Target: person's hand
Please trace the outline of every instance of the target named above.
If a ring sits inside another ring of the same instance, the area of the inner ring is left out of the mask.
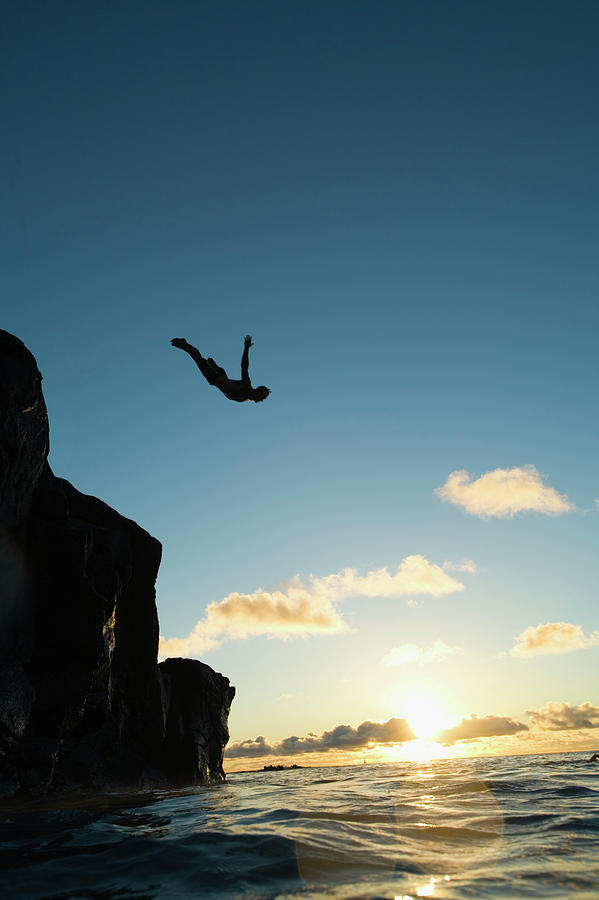
[[[246,335],[244,339],[244,345],[247,347],[251,347],[253,344],[252,339],[250,335]]]
[[[175,347],[180,349],[184,349],[187,345],[187,343],[186,339],[182,338],[174,338],[171,340],[171,344]]]

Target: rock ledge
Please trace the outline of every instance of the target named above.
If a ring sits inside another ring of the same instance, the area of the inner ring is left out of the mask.
[[[224,780],[223,751],[228,739],[227,719],[235,691],[226,678],[196,660],[171,659],[157,665],[158,633],[155,586],[162,548],[157,539],[98,499],[78,492],[69,482],[54,475],[48,464],[49,434],[46,408],[35,358],[19,339],[0,329],[0,797],[6,799],[74,789],[122,789],[217,782]]]

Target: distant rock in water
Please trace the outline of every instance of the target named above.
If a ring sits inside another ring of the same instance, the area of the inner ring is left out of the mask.
[[[81,494],[68,481],[54,476],[48,464],[49,434],[47,414],[36,360],[19,339],[0,329],[0,798],[82,788],[112,789],[208,783],[224,780],[223,751],[228,740],[227,719],[235,691],[228,680],[197,660],[170,659],[157,666],[158,633],[155,582],[161,558],[161,544],[131,520],[125,518],[97,498]]]

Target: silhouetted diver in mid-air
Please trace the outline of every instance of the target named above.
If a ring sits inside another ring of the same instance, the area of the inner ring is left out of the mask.
[[[204,358],[196,347],[190,344],[183,338],[175,338],[170,341],[172,345],[187,352],[194,361],[208,382],[219,389],[228,399],[240,402],[252,400],[256,402],[264,401],[271,391],[266,386],[252,387],[249,375],[249,349],[252,345],[251,336],[246,335],[244,339],[244,349],[241,362],[241,380],[229,379],[224,368],[218,366],[212,358]]]

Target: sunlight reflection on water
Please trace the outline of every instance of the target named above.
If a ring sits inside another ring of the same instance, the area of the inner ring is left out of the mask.
[[[416,897],[433,897],[435,893],[435,886],[440,879],[433,877],[431,877],[428,883],[424,884],[416,889]],[[414,896],[407,894],[396,895],[394,900],[415,900]],[[444,883],[450,881],[450,876],[445,875],[443,879]]]
[[[368,872],[388,881],[407,882],[408,893],[391,895],[402,897],[436,897],[452,878],[471,871],[492,868],[500,855],[504,826],[502,809],[488,785],[476,777],[471,764],[466,771],[452,763],[435,761],[413,766],[383,766],[367,773],[360,769],[347,769],[347,779],[335,782],[306,784],[302,786],[301,807],[289,825],[293,837],[299,875],[308,887],[325,881],[331,884],[353,878],[358,883]],[[379,776],[373,786],[372,779],[375,770]]]

